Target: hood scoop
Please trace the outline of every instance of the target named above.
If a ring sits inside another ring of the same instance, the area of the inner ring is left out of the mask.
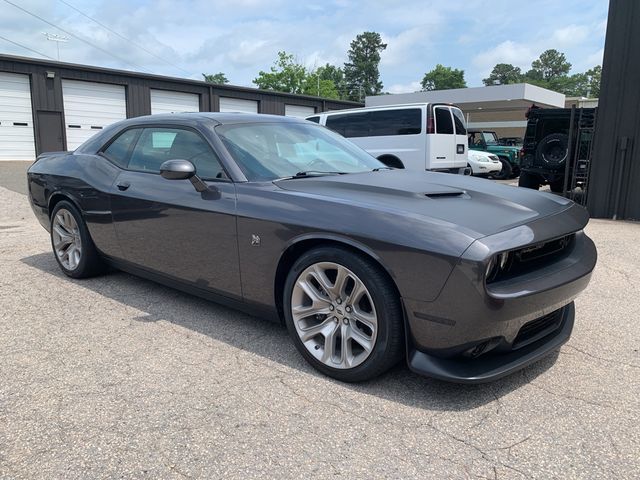
[[[444,186],[438,186],[435,188],[431,188],[428,192],[424,193],[424,196],[433,199],[452,197],[460,197],[465,196],[465,191]]]

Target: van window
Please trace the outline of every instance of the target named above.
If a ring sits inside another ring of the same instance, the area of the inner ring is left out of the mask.
[[[369,118],[370,124],[369,136],[407,135],[414,134],[419,134],[421,130],[421,109],[402,109],[400,110],[385,110],[370,112],[366,114]]]
[[[456,134],[461,135],[466,135],[467,132],[465,127],[465,123],[462,111],[456,108],[452,108],[452,110],[455,126],[455,130]]]
[[[326,124],[327,127],[347,138],[360,137],[368,136],[369,132],[368,122],[365,114],[361,113],[356,114],[340,115],[332,115],[327,117]]]
[[[420,109],[413,108],[411,109],[384,110],[365,112],[350,114],[328,116],[326,122],[326,126],[332,130],[348,138],[374,136],[385,136],[418,134],[421,132],[422,114]]]
[[[451,113],[449,108],[445,107],[435,107],[436,133],[441,134],[453,134],[454,130]]]

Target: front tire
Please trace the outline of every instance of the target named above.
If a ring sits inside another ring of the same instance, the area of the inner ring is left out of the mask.
[[[320,372],[339,380],[349,382],[365,381],[381,374],[401,360],[404,349],[403,316],[399,296],[391,282],[379,266],[367,258],[340,247],[320,247],[303,254],[294,264],[286,279],[283,300],[286,325],[296,347],[307,361]]]
[[[61,201],[56,204],[51,216],[51,243],[56,260],[61,270],[68,276],[74,278],[84,278],[97,275],[103,272],[106,267],[97,252],[81,214],[73,204],[67,201]]]
[[[537,190],[539,189],[541,183],[539,177],[535,174],[530,173],[523,170],[520,174],[518,182],[518,186],[521,187]]]
[[[494,179],[501,180],[507,179],[511,178],[512,172],[512,167],[509,161],[502,157],[499,157],[500,162],[502,163],[502,167],[501,171],[492,175]]]

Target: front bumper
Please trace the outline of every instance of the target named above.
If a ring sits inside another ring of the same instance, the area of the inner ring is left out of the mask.
[[[484,356],[473,358],[454,357],[448,358],[439,357],[414,349],[410,349],[408,355],[408,364],[410,369],[419,374],[451,382],[471,384],[490,382],[506,376],[527,366],[550,354],[569,340],[574,325],[575,311],[573,302],[559,310],[560,319],[559,326],[548,334],[518,349],[505,352],[490,352]]]
[[[402,298],[407,321],[407,341],[408,363],[415,372],[451,381],[472,383],[493,380],[525,366],[555,349],[568,339],[572,329],[574,313],[573,300],[587,287],[597,259],[595,246],[582,230],[587,220],[584,210],[574,205],[561,214],[546,218],[481,239],[472,244],[462,256],[435,301],[424,301]],[[576,232],[571,248],[565,254],[533,270],[514,277],[488,284],[484,281],[486,260],[499,252],[543,242],[569,232]],[[519,341],[524,330],[556,312],[561,320],[556,327],[530,345],[523,346]]]

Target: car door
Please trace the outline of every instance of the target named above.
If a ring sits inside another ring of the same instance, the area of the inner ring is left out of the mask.
[[[137,266],[198,287],[231,297],[241,297],[236,228],[236,196],[234,184],[229,180],[215,152],[206,140],[197,131],[184,127],[144,126],[129,156],[126,169],[121,171],[112,188],[112,213],[116,234],[125,260]],[[190,180],[168,180],[159,175],[160,165],[168,159],[182,159],[191,161],[196,166],[196,174],[209,186],[209,190],[202,193],[197,192]]]
[[[456,151],[456,143],[454,131],[454,124],[450,108],[447,106],[434,106],[435,127],[435,133],[428,135],[430,157],[430,169],[451,168],[455,165]]]

